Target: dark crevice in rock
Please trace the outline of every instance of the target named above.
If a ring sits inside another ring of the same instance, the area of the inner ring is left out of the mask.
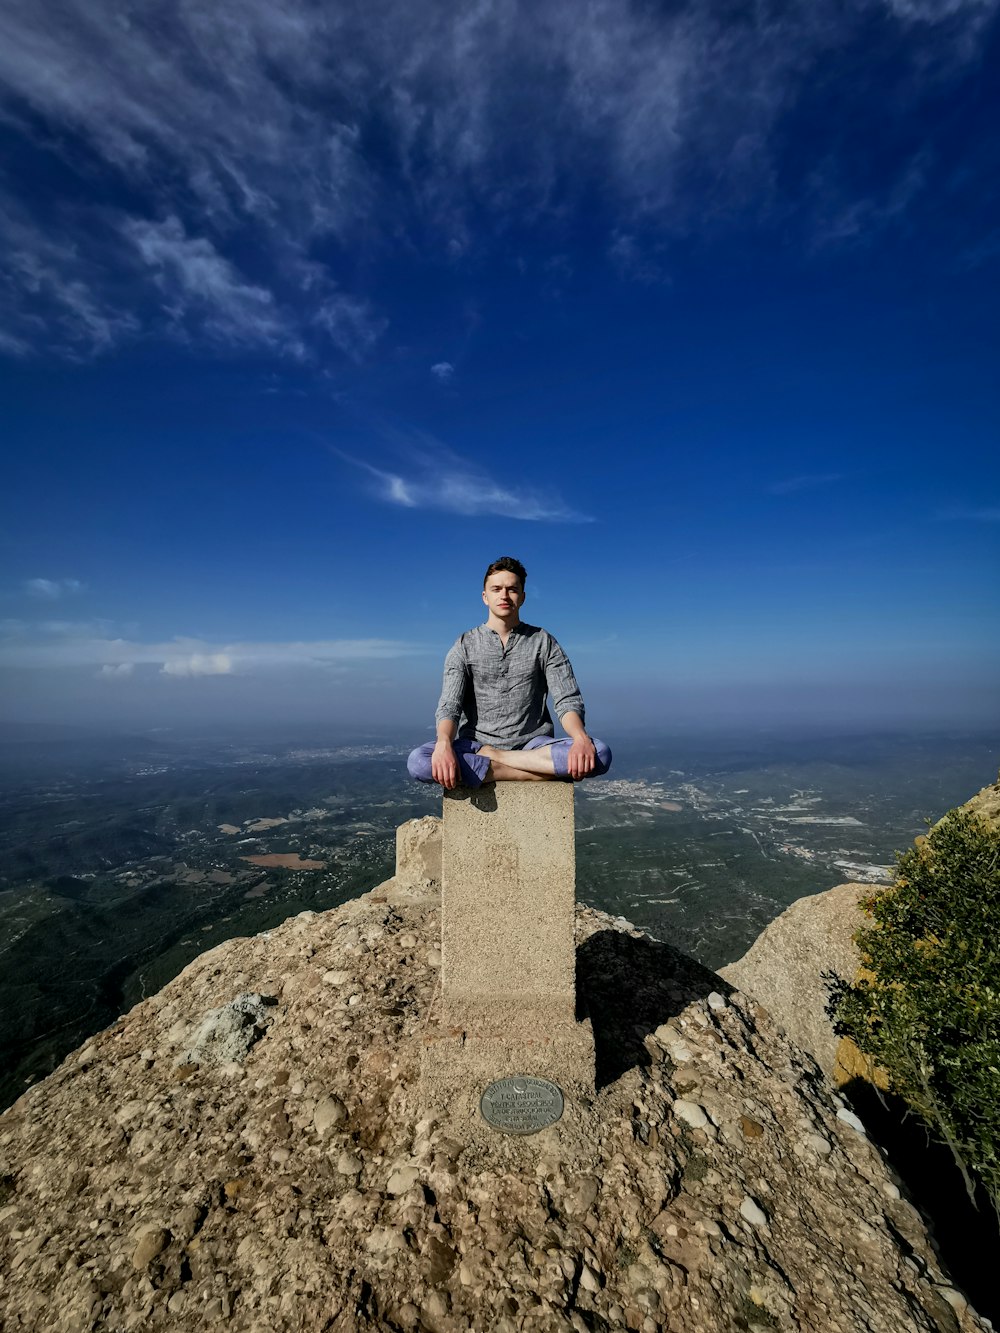
[[[923,1215],[942,1262],[956,1284],[981,1314],[1000,1325],[1000,1300],[995,1277],[996,1260],[1000,1250],[1000,1221],[985,1191],[979,1188],[974,1199],[969,1198],[960,1171],[947,1147],[929,1138],[925,1124],[908,1111],[900,1098],[880,1092],[864,1080],[854,1079],[842,1090],[903,1183],[913,1203]]]

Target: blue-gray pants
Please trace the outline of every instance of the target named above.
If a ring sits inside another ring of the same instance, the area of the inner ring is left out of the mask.
[[[482,743],[476,740],[459,739],[453,742],[462,785],[475,788],[482,784],[490,763],[489,757],[479,754]],[[520,749],[529,750],[550,746],[556,776],[568,781],[568,752],[572,742],[565,738],[556,740],[550,737],[543,736],[531,739]],[[408,757],[407,767],[411,776],[421,782],[432,783],[431,758],[436,742],[430,741],[414,749]],[[594,739],[596,754],[594,770],[588,776],[603,775],[609,771],[613,756],[607,743]]]

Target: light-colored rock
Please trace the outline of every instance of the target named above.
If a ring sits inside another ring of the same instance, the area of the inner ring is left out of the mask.
[[[693,1128],[703,1128],[709,1123],[709,1119],[703,1107],[696,1103],[683,1099],[677,1099],[673,1105],[673,1112],[676,1117]]]
[[[582,1268],[580,1279],[580,1286],[586,1291],[593,1293],[598,1293],[601,1289],[601,1282],[597,1275],[589,1265],[584,1264]]]
[[[828,1139],[818,1134],[808,1134],[805,1139],[805,1144],[807,1148],[818,1156],[826,1156],[830,1154],[832,1150],[832,1145]]]
[[[1000,777],[996,782],[985,787],[960,808],[971,812],[993,824],[1000,824]]]
[[[231,1062],[241,1063],[257,1040],[263,1035],[271,1021],[266,1000],[263,995],[247,992],[206,1013],[195,1031],[190,1047],[177,1057],[176,1065],[224,1064]]]
[[[318,1134],[322,1137],[331,1129],[342,1124],[347,1119],[347,1111],[343,1102],[338,1096],[326,1095],[318,1102],[314,1114],[314,1125]]]
[[[858,1133],[862,1135],[866,1134],[865,1126],[859,1117],[852,1111],[844,1106],[837,1110],[837,1119],[848,1125]]]
[[[354,973],[350,971],[342,969],[330,969],[322,974],[322,980],[324,984],[331,986],[338,987],[346,985],[354,979]]]
[[[595,1176],[585,1175],[577,1178],[573,1183],[567,1195],[565,1206],[568,1216],[581,1217],[586,1215],[594,1205],[598,1198],[600,1191],[600,1183]]]
[[[337,1161],[337,1172],[348,1177],[356,1175],[363,1170],[363,1161],[359,1155],[348,1149],[344,1149],[340,1154]]]
[[[768,1223],[767,1215],[754,1198],[748,1195],[742,1199],[739,1210],[741,1216],[751,1225],[755,1227],[765,1227]]]
[[[441,820],[433,815],[411,820],[399,826],[396,835],[396,861],[393,889],[394,893],[410,896],[429,894],[439,890],[442,876],[442,851]]]
[[[693,1054],[690,1048],[678,1032],[668,1024],[661,1024],[653,1033],[654,1038],[667,1052],[674,1064],[685,1064],[693,1059]]]
[[[419,1180],[420,1172],[417,1167],[410,1165],[404,1165],[395,1169],[389,1177],[386,1188],[388,1193],[395,1196],[404,1194]]]
[[[157,1226],[151,1226],[141,1231],[132,1254],[132,1266],[136,1269],[144,1269],[168,1247],[171,1238],[170,1233],[167,1229]]]
[[[798,900],[770,923],[743,957],[719,971],[727,982],[758,1000],[786,1030],[794,1043],[811,1053],[825,1073],[833,1074],[839,1041],[825,1012],[830,990],[821,973],[832,970],[847,980],[854,980],[860,961],[852,937],[865,920],[858,903],[878,890],[870,884],[849,883]]]

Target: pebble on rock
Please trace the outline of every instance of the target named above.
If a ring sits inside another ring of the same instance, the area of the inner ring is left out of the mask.
[[[317,1105],[314,1115],[314,1125],[318,1134],[323,1137],[329,1129],[342,1123],[347,1117],[346,1107],[339,1097],[329,1095],[322,1098]]]
[[[746,1195],[741,1203],[739,1210],[741,1216],[751,1225],[755,1227],[765,1227],[768,1223],[767,1215],[751,1196]]]
[[[837,1118],[848,1125],[860,1134],[865,1135],[866,1131],[863,1123],[857,1115],[845,1107],[841,1107],[837,1112]]]
[[[704,1128],[708,1123],[708,1117],[703,1107],[696,1103],[682,1099],[677,1099],[673,1105],[673,1110],[676,1117],[693,1128]]]
[[[390,1195],[397,1196],[404,1194],[419,1180],[419,1170],[413,1166],[402,1166],[393,1171],[389,1178],[387,1185],[387,1191]]]
[[[350,971],[332,969],[326,972],[322,976],[323,983],[333,986],[341,986],[346,984],[352,979],[353,975]]]
[[[582,1270],[580,1280],[580,1285],[585,1290],[591,1293],[596,1293],[600,1291],[601,1285],[600,1281],[597,1275],[588,1265],[584,1264]]]
[[[171,1237],[169,1231],[161,1227],[153,1226],[143,1231],[140,1235],[132,1256],[132,1266],[139,1271],[145,1268],[166,1249],[170,1242]]]
[[[832,1150],[832,1146],[828,1139],[818,1134],[810,1134],[806,1136],[805,1143],[808,1148],[819,1156],[825,1156],[830,1154]]]

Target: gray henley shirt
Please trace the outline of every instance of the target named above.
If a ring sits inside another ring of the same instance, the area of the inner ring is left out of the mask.
[[[481,624],[461,635],[446,655],[442,693],[435,715],[438,722],[446,718],[459,724],[458,737],[516,750],[535,737],[554,735],[553,722],[545,700],[548,693],[557,718],[572,710],[584,720],[584,704],[570,662],[554,637],[542,628],[522,623],[511,629],[505,648],[498,633]]]

